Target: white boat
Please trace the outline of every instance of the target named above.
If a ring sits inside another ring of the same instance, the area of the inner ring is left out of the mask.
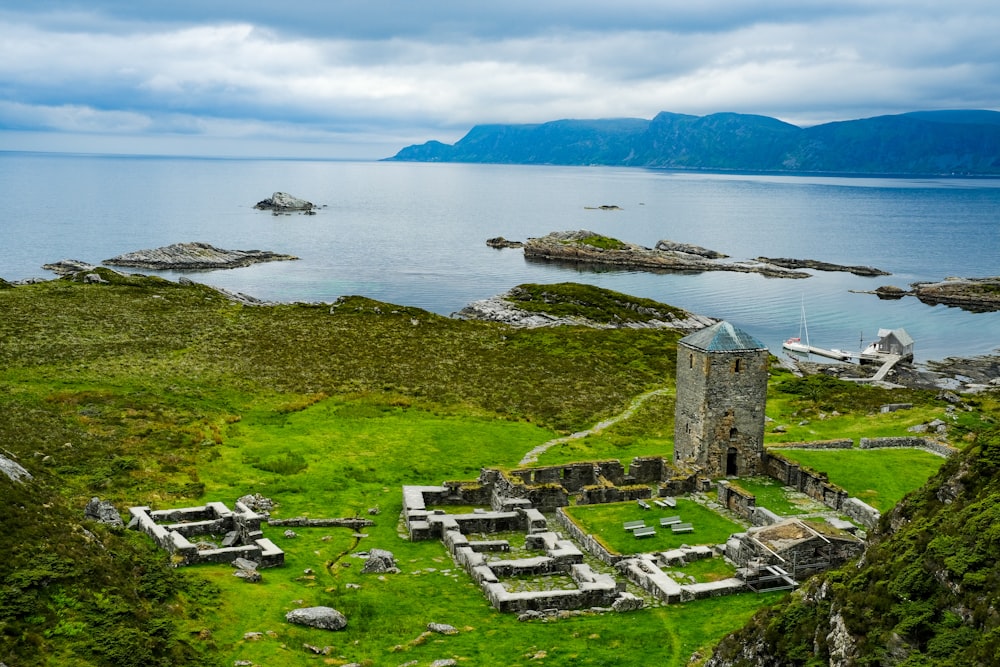
[[[808,355],[811,348],[809,342],[808,331],[803,301],[801,308],[799,331],[799,336],[789,338],[782,343],[782,348],[795,353]],[[804,343],[802,339],[804,333],[805,339]]]

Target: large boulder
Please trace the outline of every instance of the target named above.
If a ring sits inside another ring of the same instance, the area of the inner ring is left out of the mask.
[[[291,623],[297,624],[320,629],[333,630],[343,630],[347,625],[347,619],[342,613],[330,607],[321,606],[294,609],[286,614],[286,620]]]
[[[364,573],[398,573],[393,553],[382,549],[370,549],[362,571]]]

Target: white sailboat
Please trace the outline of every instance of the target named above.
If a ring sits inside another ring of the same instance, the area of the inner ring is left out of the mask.
[[[800,354],[808,355],[810,351],[809,337],[804,306],[804,298],[801,307],[799,331],[799,335],[785,340],[782,345],[783,349]],[[803,343],[803,334],[805,339]]]

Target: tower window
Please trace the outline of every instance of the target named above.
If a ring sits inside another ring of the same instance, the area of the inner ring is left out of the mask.
[[[693,354],[689,354],[689,368],[692,368],[693,370]]]
[[[735,372],[739,373],[740,371],[741,373],[741,359],[737,358],[735,361]]]

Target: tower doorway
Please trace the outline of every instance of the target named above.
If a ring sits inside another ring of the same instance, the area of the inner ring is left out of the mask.
[[[725,472],[726,476],[734,476],[738,475],[738,450],[734,447],[729,447],[727,452]]]

